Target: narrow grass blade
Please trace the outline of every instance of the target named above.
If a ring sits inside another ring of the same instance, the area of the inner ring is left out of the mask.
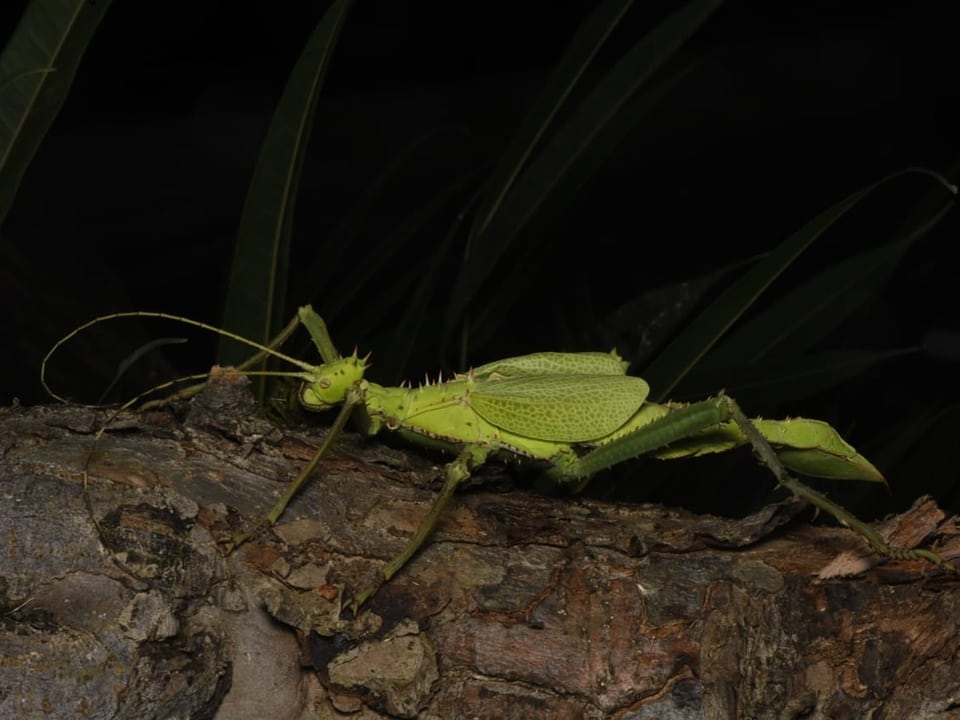
[[[777,403],[789,403],[832,388],[855,377],[881,362],[918,353],[921,349],[912,347],[884,351],[862,350],[829,350],[771,360],[760,365],[738,365],[727,367],[717,366],[710,371],[694,374],[671,394],[671,398],[680,401],[691,401],[723,390],[748,407],[768,406],[774,398]]]
[[[490,204],[488,214],[495,210],[489,220],[482,220],[478,230],[482,228],[469,249],[470,254],[460,273],[445,314],[444,333],[446,338],[460,321],[467,306],[495,268],[499,259],[562,180],[569,169],[590,147],[597,137],[630,99],[710,17],[723,0],[694,0],[670,16],[629,50],[597,84],[563,126],[558,129],[539,155],[516,178],[514,170],[504,174],[515,178],[508,194]],[[551,87],[562,86],[562,81],[551,81]]]
[[[285,322],[285,299],[289,268],[289,247],[297,190],[304,156],[312,128],[314,111],[338,36],[352,4],[351,0],[338,0],[331,5],[310,37],[288,80],[263,144],[248,192],[240,224],[225,304],[223,327],[244,336],[266,343]],[[225,365],[235,364],[249,353],[246,349],[229,340],[220,342],[218,361]]]
[[[677,385],[718,342],[757,299],[795,260],[805,250],[847,212],[878,187],[905,174],[916,173],[929,175],[955,194],[956,189],[943,177],[932,171],[919,168],[909,168],[890,175],[852,194],[819,214],[777,247],[726,290],[708,307],[644,370],[644,376],[650,383],[656,399],[661,400],[669,396]]]
[[[33,0],[27,6],[17,27],[0,56],[0,224],[2,224],[14,200],[25,172],[69,92],[77,69],[89,43],[111,3],[107,0],[92,3],[87,0]]]
[[[804,353],[819,342],[849,317],[884,284],[916,240],[943,218],[953,205],[951,200],[928,222],[913,231],[905,238],[863,252],[829,267],[775,301],[761,313],[730,334],[703,361],[701,368],[754,364],[773,357],[787,357]]]
[[[470,241],[482,235],[499,208],[549,127],[592,61],[632,4],[634,0],[606,0],[582,24],[531,109],[522,122],[497,167],[484,185],[469,235]]]

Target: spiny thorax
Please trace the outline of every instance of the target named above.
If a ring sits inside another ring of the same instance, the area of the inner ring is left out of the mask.
[[[446,449],[454,451],[471,446],[482,448],[484,452],[508,451],[511,455],[547,460],[572,452],[569,444],[534,439],[515,434],[488,422],[471,405],[471,397],[476,389],[476,383],[471,374],[464,374],[449,382],[427,384],[416,388],[406,387],[388,388],[366,381],[361,385],[365,398],[366,432],[373,435],[383,427],[403,432],[408,439],[432,446],[438,441],[450,444]]]
[[[469,397],[474,387],[473,380],[461,375],[460,379],[448,382],[429,383],[415,388],[407,386],[395,387],[386,387],[367,381],[363,383],[366,410],[371,422],[371,435],[383,426],[393,430],[404,427],[426,435],[463,440],[463,435],[456,435],[461,413],[458,409],[468,409]]]

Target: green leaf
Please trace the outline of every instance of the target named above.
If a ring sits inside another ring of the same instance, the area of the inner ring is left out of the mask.
[[[633,0],[605,0],[580,27],[531,109],[519,127],[496,169],[485,183],[469,235],[468,243],[482,234],[499,209],[542,138],[594,58],[633,3]]]
[[[478,234],[469,249],[469,255],[458,277],[444,318],[444,335],[448,337],[482,284],[489,278],[501,256],[553,192],[571,167],[591,146],[597,137],[634,95],[710,17],[723,0],[694,0],[670,16],[629,50],[600,80],[563,126],[558,129],[542,151],[516,179],[516,167],[499,171],[512,185],[508,193],[496,191],[496,201],[487,201],[489,220],[483,218],[477,228]],[[555,93],[570,83],[556,77],[548,83],[548,89]],[[559,68],[568,74],[576,64],[564,61]],[[537,105],[538,110],[552,105],[547,97]],[[600,44],[607,37],[600,32],[591,36]],[[527,126],[539,128],[538,120],[532,120]],[[542,134],[538,131],[530,136],[532,142]],[[508,162],[514,164],[521,159],[519,155]]]
[[[369,226],[356,215],[365,215],[367,220],[385,216],[373,200],[364,202],[350,213],[351,217],[335,231],[318,242],[314,252],[317,262],[310,264],[320,273],[304,272],[297,297],[310,297],[331,324],[340,327],[339,319],[345,318],[342,337],[346,346],[356,345],[374,353],[375,374],[380,382],[395,383],[408,376],[410,359],[416,352],[421,369],[425,355],[433,366],[440,353],[435,343],[424,340],[423,327],[431,327],[439,321],[430,318],[435,312],[437,287],[442,285],[452,264],[459,236],[457,223],[439,240],[424,242],[435,233],[437,219],[459,205],[459,200],[476,181],[476,167],[464,167],[460,172],[450,175],[431,192],[421,191],[415,202],[404,203],[388,216],[392,219],[381,229]],[[336,259],[344,249],[350,253],[350,272],[327,272],[338,267]],[[397,273],[398,264],[408,263],[411,257],[422,257],[417,272]],[[384,185],[383,194],[396,193],[396,184],[409,181],[396,177],[393,190]],[[323,261],[330,259],[330,268],[324,267]],[[376,238],[374,246],[370,244],[370,238]]]
[[[396,302],[403,303],[406,297],[383,298],[384,285],[381,281],[384,275],[393,275],[398,260],[403,261],[405,252],[409,252],[413,240],[419,234],[423,234],[429,223],[463,191],[475,174],[471,170],[454,177],[448,178],[444,185],[428,197],[423,197],[418,205],[409,207],[406,214],[396,219],[387,233],[379,237],[375,255],[365,257],[364,262],[355,264],[349,274],[342,274],[324,285],[324,314],[332,321],[339,316],[349,304],[358,300],[362,301],[372,293],[378,293],[380,317]],[[364,237],[362,232],[337,233],[338,244],[343,248],[350,248],[352,243],[363,242]],[[431,264],[443,260],[448,248],[448,242],[443,242],[431,255]],[[421,289],[428,276],[419,272],[415,278],[417,287]],[[371,205],[366,211],[373,213],[378,211]],[[351,316],[351,325],[356,326],[356,318]],[[325,248],[332,243],[324,243]]]
[[[33,0],[28,5],[0,58],[0,225],[4,221],[18,191],[22,178],[69,92],[77,69],[91,39],[110,5],[110,0],[104,0],[94,3],[87,0]]]
[[[919,348],[904,348],[885,351],[859,350],[833,350],[810,354],[789,356],[757,365],[711,366],[690,376],[672,397],[676,400],[692,400],[713,394],[722,389],[746,407],[769,403],[773,397],[778,404],[800,399],[836,386],[859,375],[867,369],[883,361],[917,353]]]
[[[654,361],[643,373],[654,389],[654,397],[661,400],[669,395],[678,384],[718,342],[759,297],[808,247],[845,214],[878,187],[905,174],[918,173],[930,176],[956,194],[956,188],[940,175],[922,168],[909,168],[889,175],[854,193],[822,212],[789,237],[727,289],[696,318]]]
[[[637,129],[655,105],[684,79],[696,65],[690,63],[664,77],[660,77],[641,94],[631,99],[593,139],[590,145],[565,172],[538,212],[538,222],[550,223],[552,214],[564,213],[568,207],[576,203],[585,183],[600,171],[610,156],[617,151],[625,136]],[[500,335],[505,320],[514,316],[518,300],[527,289],[529,268],[539,263],[544,244],[551,242],[548,233],[533,233],[528,241],[524,243],[520,253],[509,263],[501,263],[497,269],[497,289],[471,308],[468,325],[464,321],[458,367],[467,367],[473,350]],[[597,319],[586,311],[583,305],[577,305],[585,312],[576,317],[565,314],[557,319],[579,335],[583,328],[596,325]]]
[[[240,224],[225,304],[223,326],[243,336],[266,343],[284,325],[290,238],[298,186],[304,156],[312,128],[314,111],[339,33],[353,0],[337,0],[329,8],[308,40],[290,76],[261,149],[248,192]],[[235,364],[247,354],[246,349],[233,341],[223,340],[220,344],[217,361],[225,365]]]
[[[768,357],[787,357],[805,352],[829,334],[853,313],[881,287],[917,239],[939,222],[953,206],[952,199],[928,222],[910,232],[907,237],[863,252],[829,267],[772,303],[754,318],[731,333],[703,360],[702,369],[756,363]]]

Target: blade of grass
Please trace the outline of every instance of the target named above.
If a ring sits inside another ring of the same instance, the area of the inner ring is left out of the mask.
[[[797,257],[847,212],[878,187],[905,174],[919,173],[932,177],[955,194],[957,189],[938,173],[922,168],[908,168],[891,174],[852,194],[822,212],[784,241],[726,290],[708,307],[644,370],[644,376],[654,390],[655,398],[661,400],[669,396],[676,386],[719,341],[731,327],[758,298],[794,261]]]
[[[445,136],[467,137],[466,133],[459,127],[444,126],[426,132],[415,138],[396,153],[368,184],[361,189],[334,228],[317,240],[311,261],[292,278],[298,302],[312,298],[314,306],[323,306],[325,317],[331,316],[329,300],[339,301],[339,294],[326,290],[332,282],[343,279],[344,255],[348,254],[353,265],[358,243],[369,247],[372,235],[379,237],[381,233],[374,221],[382,216],[387,199],[397,195],[397,186],[409,186],[410,180],[406,173],[417,167],[432,155],[432,143]],[[369,293],[372,289],[357,282],[350,282],[352,292]]]
[[[533,152],[594,58],[633,3],[633,0],[608,0],[600,5],[580,27],[531,108],[524,118],[497,166],[482,187],[464,248],[462,264],[468,264],[472,245],[485,231],[491,220],[495,216]],[[458,367],[465,367],[469,354],[470,322],[464,321],[461,331]]]
[[[789,403],[829,389],[849,380],[881,362],[918,353],[919,347],[881,351],[865,350],[832,350],[772,360],[760,366],[748,366],[738,365],[725,368],[718,366],[710,372],[698,373],[671,394],[671,400],[690,401],[715,394],[721,389],[733,396],[746,407],[764,407],[774,403]]]
[[[475,179],[473,169],[467,168],[456,176],[448,177],[443,186],[437,189],[431,197],[425,197],[418,206],[411,207],[406,215],[398,218],[389,232],[378,239],[377,252],[360,266],[353,268],[349,275],[342,275],[326,287],[328,296],[322,304],[325,310],[325,316],[334,319],[351,303],[365,295],[375,292],[382,286],[375,279],[384,272],[392,272],[398,257],[409,251],[412,238],[422,233],[433,219],[456,198],[464,193],[470,182]],[[364,235],[356,236],[344,236],[345,246],[349,247],[350,242],[362,242]],[[447,244],[441,243],[432,256],[445,253]],[[387,299],[381,298],[381,304],[391,305]]]
[[[69,92],[78,67],[89,43],[110,5],[110,0],[93,3],[86,0],[33,0],[28,5],[0,57],[0,225],[4,221],[18,191],[22,178],[53,121],[57,116]]]
[[[304,156],[312,129],[314,111],[336,42],[353,0],[337,0],[328,9],[308,40],[289,78],[261,149],[242,214],[225,303],[223,327],[251,339],[266,343],[284,323],[286,286],[288,281],[289,249],[296,196]],[[232,341],[224,339],[219,343],[218,362],[226,365],[235,364],[249,352]],[[263,385],[259,384],[258,397],[263,398]]]
[[[461,269],[445,314],[444,336],[448,337],[482,284],[488,279],[499,259],[560,182],[570,167],[591,145],[595,138],[633,95],[710,17],[723,0],[694,0],[670,16],[631,48],[598,83],[564,125],[559,129],[539,154],[512,184],[512,189],[496,205],[495,212],[471,245],[468,260]],[[552,87],[563,85],[558,80]]]
[[[727,336],[714,351],[705,357],[700,369],[757,363],[768,357],[785,357],[805,352],[841,324],[881,287],[916,240],[940,221],[953,206],[952,200],[946,205],[942,206],[935,216],[904,238],[863,252],[830,266],[777,300],[761,313]]]
[[[538,213],[537,222],[550,223],[553,215],[564,212],[576,200],[584,185],[598,172],[628,134],[636,131],[653,107],[685,78],[695,67],[693,62],[665,76],[661,76],[640,94],[634,97],[617,113],[576,162],[572,164]],[[550,235],[536,232],[529,242],[524,243],[520,256],[514,261],[499,264],[496,291],[484,296],[482,302],[475,302],[469,318],[469,327],[463,322],[459,360],[455,363],[458,368],[469,367],[474,350],[490,338],[502,333],[501,327],[505,321],[514,315],[513,306],[519,295],[518,291],[527,286],[526,276],[530,267],[537,265],[537,258]],[[595,326],[597,319],[592,317],[587,324]],[[570,318],[571,325],[577,323],[578,319]]]
[[[377,371],[379,380],[392,382],[402,380],[404,369],[415,348],[424,342],[419,332],[428,314],[430,302],[442,277],[442,269],[455,263],[454,253],[457,224],[437,243],[430,245],[429,252],[415,274],[398,274],[393,270],[414,245],[417,236],[424,237],[432,221],[445,210],[449,209],[475,179],[474,168],[466,168],[457,176],[448,178],[443,186],[393,223],[389,232],[378,239],[377,253],[368,261],[354,265],[351,273],[325,286],[325,298],[317,304],[323,306],[325,315],[331,322],[348,310],[350,331],[355,340],[367,335],[371,347],[389,348],[389,353],[377,352]],[[372,293],[378,298],[376,303],[364,302]],[[398,308],[404,308],[398,319],[392,319]]]
[[[468,237],[467,255],[470,242],[482,234],[499,208],[540,141],[594,58],[633,3],[633,0],[608,0],[600,5],[586,21],[582,23],[531,109],[519,126],[497,167],[484,185]]]

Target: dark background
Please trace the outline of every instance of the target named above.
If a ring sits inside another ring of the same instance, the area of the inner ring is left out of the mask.
[[[669,291],[677,284],[770,249],[825,207],[892,171],[916,164],[956,177],[958,113],[956,67],[960,14],[954,4],[786,3],[729,2],[679,55],[676,66],[690,69],[627,137],[596,177],[526,230],[541,241],[538,252],[507,254],[501,267],[518,299],[499,319],[497,338],[478,345],[468,362],[545,349],[604,349],[621,335],[624,311],[634,329],[665,311],[638,300],[665,287],[664,304],[691,302]],[[162,310],[218,324],[240,211],[261,140],[290,70],[326,4],[118,3],[111,7],[86,55],[66,104],[34,160],[0,236],[0,402],[42,403],[38,362],[53,341],[93,315],[132,309]],[[323,314],[331,296],[360,281],[379,240],[418,205],[456,181],[465,188],[425,221],[386,271],[415,278],[495,161],[592,3],[389,3],[360,1],[348,18],[317,112],[297,213],[289,308],[311,301]],[[942,504],[960,510],[953,450],[957,427],[956,355],[949,343],[938,352],[919,352],[879,364],[855,380],[786,408],[750,407],[748,411],[825,417],[873,459],[906,433],[918,436],[884,466],[894,491],[867,514],[904,506],[923,492],[934,492]],[[952,214],[916,246],[877,296],[830,340],[837,346],[883,350],[921,346],[933,331],[957,332],[954,257],[957,218]],[[906,178],[880,191],[831,231],[795,271],[800,278],[880,242],[934,190],[928,179]],[[51,372],[59,393],[94,400],[113,376],[117,365],[145,339],[185,331],[120,324],[59,357]],[[213,362],[215,341],[200,337],[149,360],[141,382],[169,373],[202,371]],[[638,3],[596,63],[599,73],[674,5]],[[428,334],[404,371],[415,378],[455,363],[456,351]],[[332,268],[311,251],[354,211],[366,219]],[[351,318],[376,311],[380,297],[375,283],[338,314],[331,330],[343,349],[351,347]],[[0,14],[0,41],[14,29],[19,4],[7,2]],[[319,264],[335,279],[324,286],[296,271]],[[667,500],[698,505],[700,491],[680,486]],[[479,303],[508,290],[494,282],[484,288]],[[434,305],[442,311],[446,295],[438,288]],[[374,347],[374,362],[390,348]]]

